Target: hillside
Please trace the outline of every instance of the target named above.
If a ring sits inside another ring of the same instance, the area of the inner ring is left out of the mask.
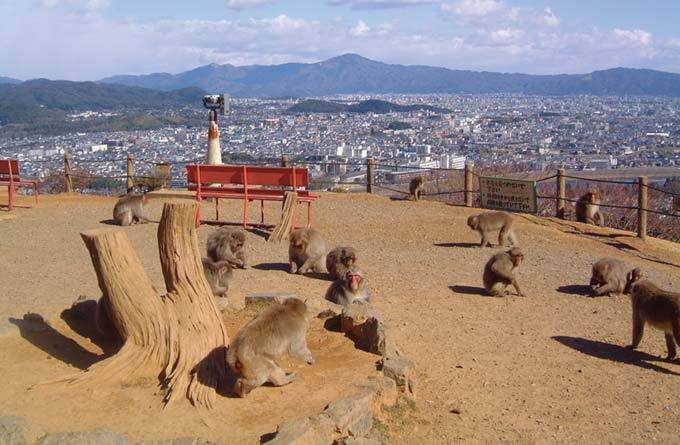
[[[680,74],[641,69],[617,68],[576,75],[534,75],[511,73],[480,72],[425,66],[388,64],[368,59],[355,54],[346,54],[316,63],[289,63],[278,65],[258,65],[240,66],[211,64],[178,74],[158,73],[143,75],[119,75],[101,79],[101,83],[114,83],[163,90],[170,90],[187,87],[198,87],[211,92],[225,91],[236,97],[271,97],[292,96],[299,97],[345,93],[455,93],[474,94],[497,93],[514,93],[544,95],[575,95],[582,94],[605,95],[629,95],[680,96]]]
[[[17,84],[0,84],[0,124],[36,122],[42,119],[51,119],[62,118],[68,113],[87,110],[98,111],[143,110],[159,110],[199,104],[204,91],[194,87],[189,87],[166,92],[122,85],[99,84],[92,82],[53,81],[45,79],[36,79]]]
[[[18,79],[12,78],[10,77],[0,76],[0,83],[14,84],[21,83],[22,81]]]
[[[324,234],[328,248],[346,244],[358,248],[358,262],[368,277],[373,305],[385,318],[402,352],[415,361],[419,380],[415,411],[404,408],[390,412],[381,427],[391,443],[676,443],[677,437],[680,364],[665,361],[664,335],[648,327],[638,352],[624,349],[630,341],[630,301],[626,296],[593,298],[584,296],[592,262],[602,257],[614,257],[643,268],[660,287],[680,290],[680,250],[675,243],[654,239],[642,241],[625,232],[586,226],[575,222],[521,215],[516,217],[519,241],[527,256],[517,275],[527,297],[490,298],[480,295],[481,271],[487,259],[499,249],[475,247],[480,238],[466,227],[467,217],[480,211],[433,202],[392,201],[380,196],[323,193],[314,206],[314,226]],[[100,296],[90,257],[78,234],[84,230],[106,227],[115,198],[46,195],[38,208],[0,212],[1,257],[13,259],[0,268],[0,333],[0,370],[3,374],[4,413],[23,416],[51,431],[103,427],[130,434],[133,440],[157,440],[181,436],[201,436],[218,443],[260,444],[260,435],[272,432],[279,421],[318,413],[333,397],[353,391],[352,381],[374,373],[376,356],[353,356],[337,333],[322,330],[319,320],[311,322],[310,347],[320,360],[311,367],[284,357],[284,367],[298,371],[300,380],[282,388],[260,387],[247,400],[220,398],[213,413],[204,414],[183,403],[160,413],[153,396],[154,382],[141,380],[118,388],[98,388],[92,391],[51,386],[25,390],[30,384],[66,375],[98,358],[101,351],[82,333],[72,331],[59,315],[80,295]],[[311,302],[320,302],[330,282],[322,277],[290,275],[286,271],[287,245],[267,243],[255,232],[250,232],[248,242],[251,269],[236,271],[229,298],[240,302],[246,294],[261,292],[292,292]],[[164,289],[156,242],[157,223],[123,228],[157,288]],[[52,326],[41,332],[16,329],[26,312],[41,313]],[[242,216],[242,201],[221,200],[221,217],[234,221]],[[229,337],[244,320],[225,313]],[[281,204],[266,203],[267,221],[277,220]],[[152,221],[158,221],[163,202],[152,199],[149,209]],[[199,242],[204,243],[213,226],[199,227]],[[204,203],[205,216],[213,217],[213,203]],[[305,221],[303,208],[297,221]]]
[[[402,105],[380,100],[369,100],[363,101],[353,104],[345,104],[334,102],[319,100],[304,100],[290,107],[287,111],[295,113],[336,113],[341,112],[364,113],[375,113],[382,114],[392,112],[430,111],[441,113],[449,111],[442,108],[429,105]]]

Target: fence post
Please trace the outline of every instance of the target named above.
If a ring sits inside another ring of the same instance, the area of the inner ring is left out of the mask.
[[[648,190],[647,186],[648,182],[648,178],[645,176],[639,176],[638,181],[638,238],[645,239],[647,235],[647,219],[648,197]]]
[[[284,167],[289,167],[289,156],[287,155],[282,155],[281,160],[281,166]]]
[[[368,157],[367,160],[367,184],[366,189],[367,193],[373,193],[373,187],[375,172],[375,161],[373,157]]]
[[[474,164],[470,163],[465,163],[465,167],[464,171],[465,175],[465,191],[464,189],[465,197],[465,206],[472,207],[473,203],[473,178]]]
[[[556,211],[556,217],[563,219],[565,218],[565,195],[566,191],[565,168],[558,168],[557,173],[557,188]]]
[[[67,193],[73,193],[72,165],[71,154],[67,153],[64,156],[65,181],[65,188]]]
[[[129,152],[127,155],[127,168],[126,179],[127,185],[126,183],[128,193],[132,192],[133,187],[134,185],[133,181],[134,169],[133,158],[132,156]]]

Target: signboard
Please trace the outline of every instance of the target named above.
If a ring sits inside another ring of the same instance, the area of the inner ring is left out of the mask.
[[[538,209],[537,200],[536,185],[535,181],[518,180],[495,177],[479,177],[479,184],[481,207],[488,208],[529,213],[537,213]]]

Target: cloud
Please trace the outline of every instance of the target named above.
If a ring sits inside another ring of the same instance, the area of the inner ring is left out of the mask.
[[[638,45],[644,46],[648,46],[652,44],[652,34],[646,31],[639,29],[629,30],[616,28],[612,31],[614,35],[619,41],[632,43]]]
[[[262,6],[269,4],[274,3],[275,0],[227,0],[227,7],[236,10],[242,10]]]
[[[545,8],[544,10],[544,14],[542,18],[543,23],[544,23],[549,26],[558,26],[560,23],[560,19],[555,15],[551,9],[552,8]]]
[[[398,8],[419,6],[437,4],[441,1],[438,0],[330,0],[326,3],[332,6],[349,5],[353,9],[389,9]]]
[[[355,36],[364,36],[368,34],[371,29],[364,21],[360,20],[359,20],[357,24],[354,28],[349,29],[350,34],[351,34]]]

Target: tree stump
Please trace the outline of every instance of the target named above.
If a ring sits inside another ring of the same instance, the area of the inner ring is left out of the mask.
[[[89,251],[109,315],[124,344],[117,354],[92,366],[84,373],[64,379],[72,384],[112,382],[141,375],[158,376],[165,393],[163,401],[164,407],[184,395],[195,405],[211,408],[217,391],[225,383],[227,375],[226,354],[228,336],[203,271],[195,226],[195,203],[165,203],[158,231],[158,247],[167,293],[159,296],[123,230],[100,229],[84,232],[81,235]]]

